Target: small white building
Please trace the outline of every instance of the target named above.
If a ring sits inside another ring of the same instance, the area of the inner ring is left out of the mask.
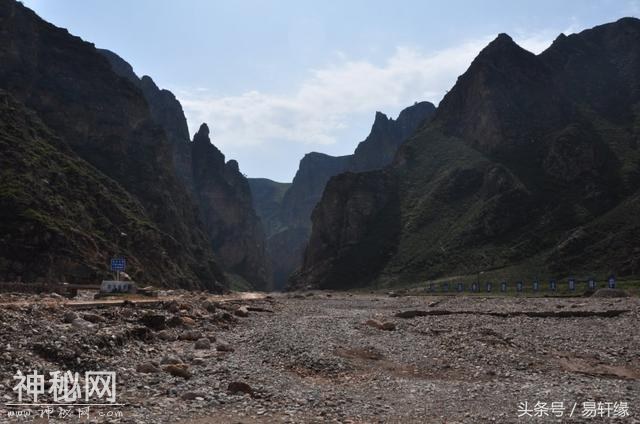
[[[137,289],[136,283],[132,281],[103,280],[100,287],[100,293],[136,293]]]

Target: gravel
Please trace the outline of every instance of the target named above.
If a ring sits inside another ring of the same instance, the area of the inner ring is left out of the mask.
[[[607,422],[606,418],[581,418],[583,402],[628,402],[630,417],[609,419],[613,422],[639,422],[640,412],[640,302],[638,298],[542,298],[422,297],[329,293],[275,295],[264,298],[231,301],[199,294],[168,292],[174,299],[163,306],[140,307],[135,305],[85,309],[92,319],[79,327],[61,299],[38,296],[4,299],[13,303],[0,309],[0,395],[8,402],[16,401],[13,376],[16,371],[79,371],[113,370],[117,372],[118,402],[126,405],[106,409],[121,412],[122,417],[99,417],[96,410],[91,420],[128,423],[290,422],[311,423],[439,422],[453,423],[516,422]],[[519,403],[526,401],[530,408],[537,402],[564,402],[566,415],[577,402],[573,417],[518,418]],[[443,311],[439,314],[401,318],[395,315],[404,311]],[[15,408],[0,405],[0,423]],[[578,314],[541,316],[556,311],[574,311]],[[626,311],[610,316],[605,311]]]

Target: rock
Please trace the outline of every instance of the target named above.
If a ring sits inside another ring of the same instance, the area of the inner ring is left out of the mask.
[[[185,393],[180,397],[184,400],[195,400],[198,398],[204,399],[207,395],[205,394],[207,393],[201,392],[190,391]]]
[[[625,291],[621,289],[602,288],[593,293],[592,297],[605,298],[620,298],[629,297],[629,294]]]
[[[236,382],[238,381],[229,383],[228,388],[228,392],[233,393],[239,393],[237,392],[246,393],[252,395],[253,393],[251,386],[246,383],[242,382]]]
[[[236,322],[237,318],[229,313],[225,311],[218,311],[214,314],[213,319],[214,321],[223,322]]]
[[[217,303],[215,302],[209,301],[205,301],[203,304],[203,308],[209,312],[210,313],[215,313],[218,307]]]
[[[166,325],[169,327],[176,327],[181,326],[183,325],[183,321],[182,317],[178,316],[174,316],[167,320]]]
[[[233,352],[234,350],[234,348],[232,347],[227,343],[223,341],[218,341],[218,342],[216,345],[216,349],[217,351],[226,352]]]
[[[89,329],[94,327],[94,325],[87,321],[81,318],[75,318],[71,323],[73,327],[81,329]]]
[[[183,316],[182,318],[181,316],[182,324],[182,325],[189,326],[195,326],[196,324],[195,320],[192,318],[187,316]]]
[[[165,307],[169,312],[176,313],[180,310],[178,302],[174,300],[170,301],[171,302],[166,303]]]
[[[103,317],[97,314],[96,314],[87,313],[82,315],[83,319],[92,323],[97,323],[104,322],[105,320]]]
[[[235,315],[241,317],[248,317],[249,313],[249,312],[246,306],[243,305],[243,306],[238,307],[234,312]]]
[[[397,328],[396,327],[395,323],[390,322],[386,322],[382,323],[383,322],[374,319],[370,319],[366,321],[366,325],[368,325],[375,328],[388,331],[393,331]]]
[[[180,360],[177,356],[168,354],[161,359],[160,364],[164,365],[171,364],[182,364],[182,360]]]
[[[149,362],[150,363],[144,363],[140,364],[136,367],[136,371],[140,373],[157,373],[162,372],[160,368],[154,364]]]
[[[190,361],[191,365],[198,366],[205,365],[206,363],[206,362],[205,358],[197,357],[196,358],[192,358],[194,359]]]
[[[206,349],[210,349],[211,347],[211,343],[209,339],[207,338],[201,338],[197,340],[194,346],[195,349],[201,349],[199,350]]]
[[[200,331],[194,330],[189,330],[180,334],[178,337],[179,340],[192,341],[196,341],[202,338],[202,335]]]
[[[66,311],[63,316],[63,322],[67,323],[71,323],[76,319],[78,318],[78,314],[72,311]]]
[[[169,341],[174,341],[178,338],[176,334],[169,330],[162,330],[157,333],[157,337],[162,340]]]
[[[196,191],[202,190],[196,197],[199,201],[201,215],[210,240],[215,240],[216,248],[214,248],[217,258],[225,269],[232,269],[246,280],[251,281],[256,288],[265,289],[270,278],[267,274],[266,258],[264,247],[265,239],[261,224],[252,207],[252,194],[247,180],[241,173],[235,160],[225,161],[224,155],[210,142],[208,125],[203,124],[193,138],[191,145],[192,150],[191,173]]]
[[[163,330],[166,326],[166,319],[164,315],[154,314],[147,314],[143,315],[140,321],[145,326],[154,330]]]
[[[185,379],[189,379],[192,375],[190,371],[189,366],[185,364],[171,364],[164,367],[164,371],[172,375],[177,377],[181,377]]]
[[[136,339],[146,342],[151,342],[155,340],[155,335],[152,330],[147,327],[139,326],[140,327],[135,327],[130,330],[129,331],[130,336]]]
[[[396,328],[396,324],[392,322],[385,322],[384,324],[383,322],[381,329],[387,331],[394,331]]]
[[[375,328],[382,329],[383,325],[382,322],[379,321],[374,319],[370,319],[366,321],[366,325],[370,326]]]

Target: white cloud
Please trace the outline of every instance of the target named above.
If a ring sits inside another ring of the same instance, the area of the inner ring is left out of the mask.
[[[337,62],[323,68],[311,71],[308,77],[289,94],[276,94],[254,91],[248,91],[239,95],[218,97],[201,90],[183,90],[178,92],[190,125],[195,126],[202,122],[208,122],[214,131],[216,144],[222,147],[223,152],[276,142],[288,142],[319,146],[335,143],[337,133],[350,125],[350,119],[359,114],[372,114],[375,110],[396,112],[418,100],[428,100],[437,104],[459,75],[463,73],[480,50],[495,37],[491,36],[463,43],[457,46],[430,53],[424,53],[414,48],[400,47],[380,66],[364,60],[350,60],[343,54],[336,54]],[[549,45],[551,38],[535,34],[517,40],[525,48],[537,53]]]

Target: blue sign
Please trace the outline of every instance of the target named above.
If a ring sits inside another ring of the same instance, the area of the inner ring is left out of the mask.
[[[464,290],[464,283],[458,283],[457,288],[458,292],[463,292]]]
[[[472,283],[472,292],[476,292],[478,291],[478,287],[477,283],[473,282],[475,283]]]
[[[550,290],[555,292],[557,288],[557,283],[555,279],[551,279],[549,282],[549,286]]]
[[[111,259],[111,266],[110,264],[111,271],[122,272],[124,272],[126,268],[126,259],[124,258],[115,258]]]
[[[590,290],[594,290],[596,287],[596,283],[594,279],[592,277],[588,282],[588,286]]]
[[[442,286],[442,291],[444,292],[448,292],[449,290],[449,283],[444,283]]]
[[[575,291],[576,285],[575,279],[572,278],[568,280],[569,286],[569,290],[571,291]]]
[[[487,282],[486,285],[486,290],[487,292],[491,292],[492,290],[492,284],[491,282]]]
[[[535,280],[533,283],[533,291],[536,291],[536,293],[539,289],[539,281]]]
[[[501,292],[506,292],[507,290],[507,283],[505,282],[501,282],[501,289],[500,287]]]
[[[608,287],[611,289],[615,289],[616,285],[616,280],[614,276],[613,275],[608,278]]]
[[[523,283],[522,281],[518,281],[516,284],[517,293],[518,292],[522,292],[523,290]]]

